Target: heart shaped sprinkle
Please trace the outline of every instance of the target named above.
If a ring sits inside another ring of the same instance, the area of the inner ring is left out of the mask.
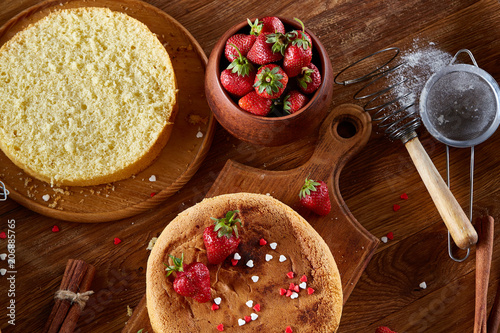
[[[301,282],[299,285],[300,288],[302,289],[306,289],[307,285],[306,282]]]
[[[389,232],[387,235],[387,237],[389,240],[393,240],[394,239],[394,235],[393,232]]]
[[[286,297],[290,297],[291,296],[293,292],[291,290],[287,290],[286,293]]]
[[[285,333],[293,333],[293,331],[291,327],[289,326],[287,326],[285,330]]]
[[[256,312],[260,312],[261,309],[260,304],[256,304],[253,308]]]
[[[280,255],[279,260],[281,262],[283,262],[287,260],[287,259],[284,255]]]
[[[381,236],[381,240],[383,243],[387,243],[388,241],[388,237],[384,236],[382,238]]]
[[[286,294],[287,290],[283,289],[285,288],[280,288],[280,295],[282,296]]]
[[[7,237],[5,232],[0,232],[0,239],[5,239]]]
[[[116,245],[122,242],[122,240],[118,238],[114,238],[114,244]]]
[[[263,246],[267,244],[267,241],[264,239],[262,237],[259,241],[259,243],[262,247]]]
[[[396,212],[401,208],[398,204],[394,204],[393,207],[393,211]]]
[[[269,244],[272,249],[275,250],[277,248],[277,244],[278,243],[274,242]]]
[[[258,276],[252,276],[251,278],[254,283],[258,282],[259,278]]]
[[[220,305],[221,303],[221,299],[222,298],[218,297],[214,299],[214,302],[216,305]]]
[[[402,193],[404,194],[401,194],[400,198],[404,200],[407,200],[408,199],[408,195],[406,193]]]
[[[236,260],[240,260],[241,259],[241,255],[240,257],[239,253],[236,252],[236,254],[235,252],[233,258]]]
[[[50,195],[46,194],[42,196],[42,199],[46,202],[50,200]]]
[[[156,192],[151,192],[150,197],[154,197],[156,194]]]
[[[53,231],[51,232],[59,232],[60,230],[58,226],[56,225],[54,225],[51,230]]]
[[[0,253],[0,258],[1,260],[5,260],[7,256],[7,254],[5,253],[1,254]]]
[[[236,266],[238,264],[238,260],[234,259],[231,259],[231,262],[232,266]]]
[[[4,268],[3,268],[1,269],[0,270],[0,275],[4,276],[7,272],[8,271]]]
[[[253,300],[250,300],[246,302],[246,305],[250,308],[254,307],[253,306]]]
[[[307,287],[307,291],[310,296],[312,294],[316,291],[314,289],[309,287],[308,289]]]
[[[266,254],[265,259],[267,262],[273,259],[273,256],[269,254]]]
[[[222,323],[220,324],[216,327],[218,331],[222,331],[220,332],[224,331],[224,326]]]
[[[419,287],[422,289],[426,289],[427,287],[427,286],[426,282],[423,282],[419,284]]]
[[[211,310],[214,311],[215,311],[219,309],[220,308],[219,305],[218,305],[214,303],[213,305],[212,303]]]
[[[285,275],[289,276],[287,277],[291,279],[294,277],[294,273],[293,272],[289,272]]]
[[[250,268],[254,267],[254,265],[253,260],[249,260],[248,262],[247,260],[246,266],[250,267]]]
[[[304,275],[300,278],[300,282],[307,282],[307,277],[308,276]]]
[[[245,320],[240,318],[239,320],[238,318],[238,322],[239,326],[242,326],[246,324],[246,321]]]
[[[252,313],[251,316],[251,320],[253,321],[257,319],[258,317],[258,315],[254,313]]]
[[[156,176],[155,175],[151,175],[149,178],[150,183],[151,182],[155,182],[156,180]]]
[[[250,316],[245,316],[244,319],[246,322],[250,322],[252,320]]]
[[[290,283],[289,288],[289,290],[294,290],[295,286],[295,284],[294,283]]]
[[[299,294],[296,292],[292,292],[291,296],[290,297],[291,299],[295,299],[298,298]]]

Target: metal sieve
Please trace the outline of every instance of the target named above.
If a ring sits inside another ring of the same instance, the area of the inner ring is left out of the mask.
[[[500,89],[494,78],[488,73],[480,68],[469,50],[461,49],[455,55],[449,65],[431,76],[424,86],[420,98],[420,114],[423,124],[432,136],[446,145],[447,184],[450,188],[450,151],[449,146],[461,148],[471,148],[470,167],[469,221],[472,221],[473,194],[474,182],[474,147],[489,138],[498,128],[500,121]],[[474,65],[464,64],[454,64],[461,53],[467,53]],[[465,260],[469,254],[469,248],[465,257],[461,259],[455,258],[452,253],[450,232],[448,234],[448,251],[451,258],[459,262]]]

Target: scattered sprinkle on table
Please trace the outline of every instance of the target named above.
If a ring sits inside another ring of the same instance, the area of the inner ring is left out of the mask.
[[[150,197],[154,197],[156,194],[156,192],[151,192]]]
[[[51,232],[59,232],[60,230],[58,226],[56,225],[54,225],[51,230],[53,231]]]
[[[7,270],[5,268],[1,268],[3,269],[0,269],[0,275],[3,276],[7,273]]]
[[[2,260],[2,261],[6,259],[7,258],[7,254],[6,253],[2,253],[1,255],[0,253],[0,260]]]
[[[387,237],[389,240],[393,240],[394,239],[394,235],[393,232],[389,232],[387,235]]]
[[[388,237],[384,236],[382,238],[381,236],[381,240],[383,243],[387,243],[388,241]]]
[[[155,175],[151,175],[149,178],[150,183],[151,182],[155,182],[156,180],[156,176]]]
[[[114,238],[114,244],[116,245],[122,242],[122,240],[118,238]]]
[[[419,285],[420,288],[425,289],[427,288],[427,285],[425,281],[423,283],[422,281]]]
[[[7,237],[5,232],[0,232],[0,239],[6,239],[6,237]]]
[[[396,212],[401,208],[398,204],[394,204],[393,207],[393,211]]]
[[[202,138],[203,137],[203,133],[200,131],[198,131],[196,135],[197,138]]]
[[[408,195],[406,193],[402,193],[404,194],[401,194],[400,198],[404,200],[407,200],[408,199]]]

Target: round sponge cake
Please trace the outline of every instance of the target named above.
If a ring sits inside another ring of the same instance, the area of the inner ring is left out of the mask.
[[[103,8],[87,7],[55,11],[19,32],[0,49],[0,148],[16,165],[38,179],[58,185],[94,185],[125,179],[147,167],[157,156],[169,138],[176,113],[176,101],[177,87],[173,68],[168,53],[155,35],[142,23],[128,15]]]
[[[217,326],[222,324],[225,332],[285,332],[287,325],[295,332],[335,332],[339,325],[343,301],[341,281],[335,261],[327,245],[317,232],[297,213],[288,206],[269,196],[249,193],[235,193],[206,199],[178,215],[164,230],[156,242],[148,260],[146,287],[147,307],[152,327],[156,333],[163,332],[217,332]],[[241,239],[237,252],[237,263],[232,255],[219,265],[208,264],[202,233],[205,228],[213,223],[212,217],[221,218],[230,210],[239,210],[238,216],[243,224],[238,229]],[[185,265],[197,261],[207,264],[210,272],[212,301],[205,303],[199,303],[189,297],[179,296],[172,287],[175,273],[166,278],[165,264],[172,265],[169,254],[180,258],[183,253]],[[212,311],[212,305],[217,298],[221,299],[219,309]],[[261,239],[266,241],[266,245],[261,245]]]

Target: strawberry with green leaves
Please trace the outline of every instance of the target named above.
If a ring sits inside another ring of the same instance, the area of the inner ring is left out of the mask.
[[[398,333],[394,331],[393,331],[389,328],[385,326],[381,326],[376,329],[375,333]]]
[[[297,83],[298,81],[299,88],[302,92],[306,94],[310,94],[314,92],[318,89],[322,82],[321,75],[318,68],[314,64],[310,63],[308,65],[302,68],[301,72],[297,78]]]
[[[191,297],[195,300],[200,303],[208,302],[211,298],[210,289],[210,274],[206,265],[200,262],[196,262],[186,265],[183,263],[184,259],[184,254],[179,258],[169,255],[173,262],[172,266],[166,265],[167,277],[174,272],[177,272],[173,284],[174,290],[179,294],[186,297]]]
[[[283,110],[289,114],[292,114],[296,112],[302,108],[309,102],[309,98],[300,92],[296,90],[291,90],[285,97],[283,103]]]
[[[237,45],[231,44],[232,46],[237,52],[239,56],[233,60],[229,66],[225,70],[221,72],[220,81],[224,88],[230,93],[239,97],[243,96],[249,92],[252,91],[256,73],[252,64],[241,53]]]
[[[294,77],[300,74],[303,67],[307,66],[312,61],[312,39],[308,34],[304,32],[304,25],[299,19],[295,18],[302,26],[302,30],[294,30],[286,34],[288,40],[284,55],[283,64],[283,68],[289,77]]]
[[[226,42],[225,49],[224,53],[227,60],[231,62],[233,61],[241,55],[246,56],[256,39],[256,35],[236,34],[229,38]]]
[[[261,96],[265,98],[272,99],[276,99],[282,94],[286,87],[288,82],[288,77],[281,67],[275,64],[269,64],[260,67],[255,77],[254,86],[256,92]]]
[[[271,111],[273,103],[273,100],[266,98],[262,97],[253,90],[238,100],[238,105],[244,110],[253,114],[261,116],[267,116]]]
[[[207,253],[209,263],[214,265],[222,263],[228,256],[235,252],[240,242],[237,223],[241,225],[241,220],[235,216],[239,213],[238,209],[233,211],[228,211],[224,218],[210,218],[214,220],[214,224],[206,228],[203,233],[203,239]]]
[[[331,208],[331,202],[329,196],[328,188],[326,184],[322,181],[315,181],[311,179],[306,178],[305,182],[299,194],[301,204],[305,207],[311,210],[317,214],[322,216],[329,215]]]
[[[250,34],[255,35],[259,35],[262,33],[275,33],[277,32],[285,34],[285,28],[283,24],[279,18],[275,17],[264,17],[260,22],[258,18],[252,23],[248,18],[247,21],[251,28]]]

